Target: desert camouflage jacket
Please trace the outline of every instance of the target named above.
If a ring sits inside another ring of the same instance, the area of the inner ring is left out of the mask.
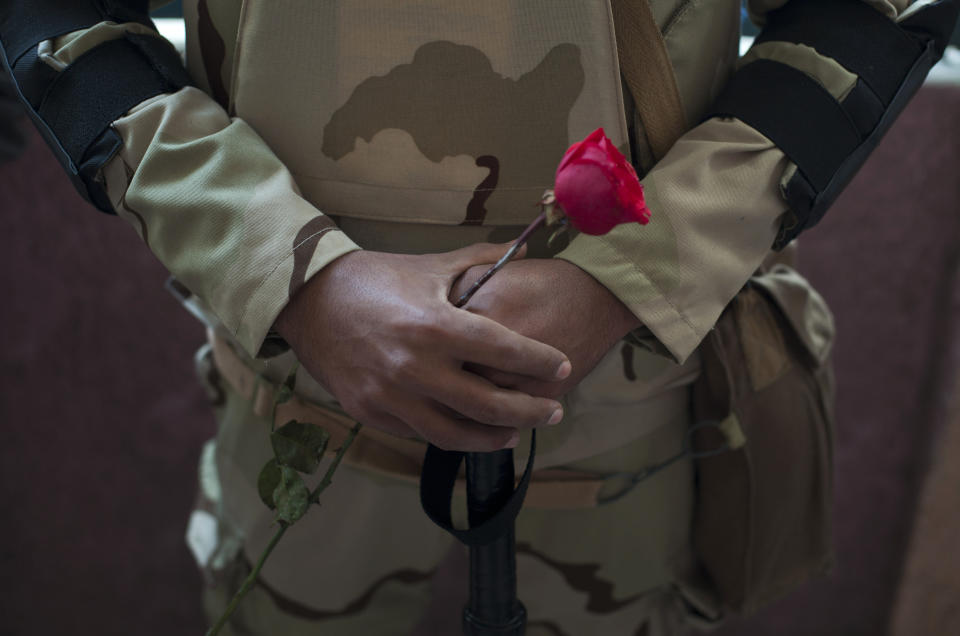
[[[517,230],[495,223],[428,226],[409,224],[410,239],[396,247],[389,242],[397,227],[378,220],[330,217],[303,195],[304,186],[254,125],[232,112],[238,83],[236,58],[244,43],[238,40],[250,3],[239,0],[188,0],[184,5],[187,28],[187,66],[196,85],[143,102],[113,124],[124,142],[121,152],[104,168],[103,178],[117,213],[128,221],[170,271],[206,303],[249,354],[258,353],[278,313],[306,280],[339,256],[360,248],[442,250],[489,238],[509,240]],[[644,324],[638,335],[679,362],[689,358],[730,300],[767,255],[787,208],[778,186],[795,168],[770,141],[737,119],[710,119],[697,125],[737,64],[740,1],[650,0],[674,67],[689,130],[655,166],[641,130],[633,129],[634,155],[642,172],[653,219],[649,226],[623,225],[603,237],[578,235],[557,253],[542,253],[572,261],[610,289]],[[768,42],[749,53],[789,64],[811,76],[838,99],[856,83],[857,77],[814,49],[784,42]],[[141,24],[103,23],[41,44],[41,58],[59,70],[92,47],[129,31],[153,34]],[[287,24],[310,19],[314,4],[277,0],[267,3]],[[906,9],[910,0],[864,0],[893,20]],[[750,16],[758,22],[788,0],[749,0]],[[276,119],[294,128],[298,122],[286,120],[282,99],[277,100]],[[290,60],[306,74],[322,60]],[[476,121],[481,138],[498,121]],[[537,90],[548,91],[564,89],[546,82]],[[626,121],[632,122],[631,104],[626,103]],[[492,12],[503,2],[483,3]],[[460,212],[468,222],[469,209]]]

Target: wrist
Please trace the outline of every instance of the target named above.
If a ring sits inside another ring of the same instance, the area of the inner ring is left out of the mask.
[[[616,340],[620,340],[628,334],[642,326],[642,321],[636,316],[615,296],[611,292],[616,308],[615,312],[617,317],[615,324],[615,332],[617,336]]]
[[[557,267],[568,270],[572,276],[580,281],[572,288],[584,290],[584,310],[598,316],[606,328],[608,344],[612,346],[630,332],[642,326],[641,320],[631,312],[629,308],[608,288],[587,271],[572,262],[560,259],[554,259],[551,263],[557,263]]]
[[[347,270],[362,250],[356,250],[347,253],[330,262],[305,282],[288,301],[275,320],[273,329],[296,350],[297,346],[305,329],[312,324],[316,324],[324,300],[336,296],[335,285],[348,276]]]

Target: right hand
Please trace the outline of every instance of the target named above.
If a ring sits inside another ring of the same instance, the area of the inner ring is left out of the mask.
[[[329,264],[303,286],[277,318],[276,329],[287,340],[308,372],[336,397],[347,414],[363,424],[401,436],[417,435],[437,446],[448,450],[489,451],[516,446],[520,430],[558,422],[563,410],[557,401],[499,387],[462,368],[466,362],[546,381],[560,381],[571,373],[568,357],[555,348],[520,335],[490,319],[454,307],[447,299],[452,284],[464,271],[475,265],[494,262],[508,249],[506,245],[478,244],[443,254],[407,255],[358,250],[348,253]]]

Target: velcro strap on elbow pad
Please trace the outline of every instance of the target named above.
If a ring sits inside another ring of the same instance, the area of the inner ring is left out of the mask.
[[[0,33],[8,62],[12,67],[29,50],[35,48],[40,42],[92,26],[100,22],[121,19],[120,13],[124,14],[122,21],[136,21],[152,27],[146,8],[147,2],[142,0],[124,3],[92,0],[5,0],[0,7]]]
[[[863,164],[942,54],[957,18],[959,0],[938,0],[898,24],[860,0],[794,0],[771,14],[756,43],[780,41],[807,45],[859,76],[855,87],[839,102],[821,84],[804,73],[784,63],[760,58],[738,69],[708,116],[736,117],[768,137],[799,167],[783,192],[795,218],[783,225],[773,247],[782,248],[802,231],[816,224]]]
[[[108,41],[89,50],[59,73],[37,58],[37,45],[45,40],[89,27],[104,21],[128,22],[135,21],[153,27],[146,12],[147,1],[14,0],[0,8],[0,58],[6,71],[13,76],[20,97],[32,119],[83,197],[103,211],[112,212],[112,206],[98,178],[99,170],[119,149],[122,140],[109,126],[134,106],[153,96],[177,90],[191,83],[176,50],[163,38],[129,33],[122,38]]]
[[[52,81],[38,109],[38,114],[50,128],[72,161],[79,164],[89,147],[111,124],[134,106],[153,96],[178,89],[190,82],[176,52],[166,41],[150,36],[127,34],[124,38],[109,41],[92,49],[80,57]]]

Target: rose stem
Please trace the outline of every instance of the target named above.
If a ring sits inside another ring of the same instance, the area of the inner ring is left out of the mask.
[[[455,306],[459,308],[464,306],[479,289],[498,271],[506,264],[508,263],[517,252],[526,242],[532,234],[535,231],[545,223],[546,219],[546,212],[541,212],[538,216],[522,233],[516,240],[506,253],[489,269],[456,301]]]
[[[206,636],[214,636],[220,632],[238,606],[241,600],[254,585],[267,559],[271,553],[292,523],[280,521],[278,529],[260,557],[255,567],[249,574],[217,623],[207,631]],[[331,483],[333,474],[338,467],[346,452],[359,432],[361,426],[358,422],[352,427],[343,443],[336,453],[322,480],[315,490],[310,493],[308,501],[316,503],[319,496]]]

